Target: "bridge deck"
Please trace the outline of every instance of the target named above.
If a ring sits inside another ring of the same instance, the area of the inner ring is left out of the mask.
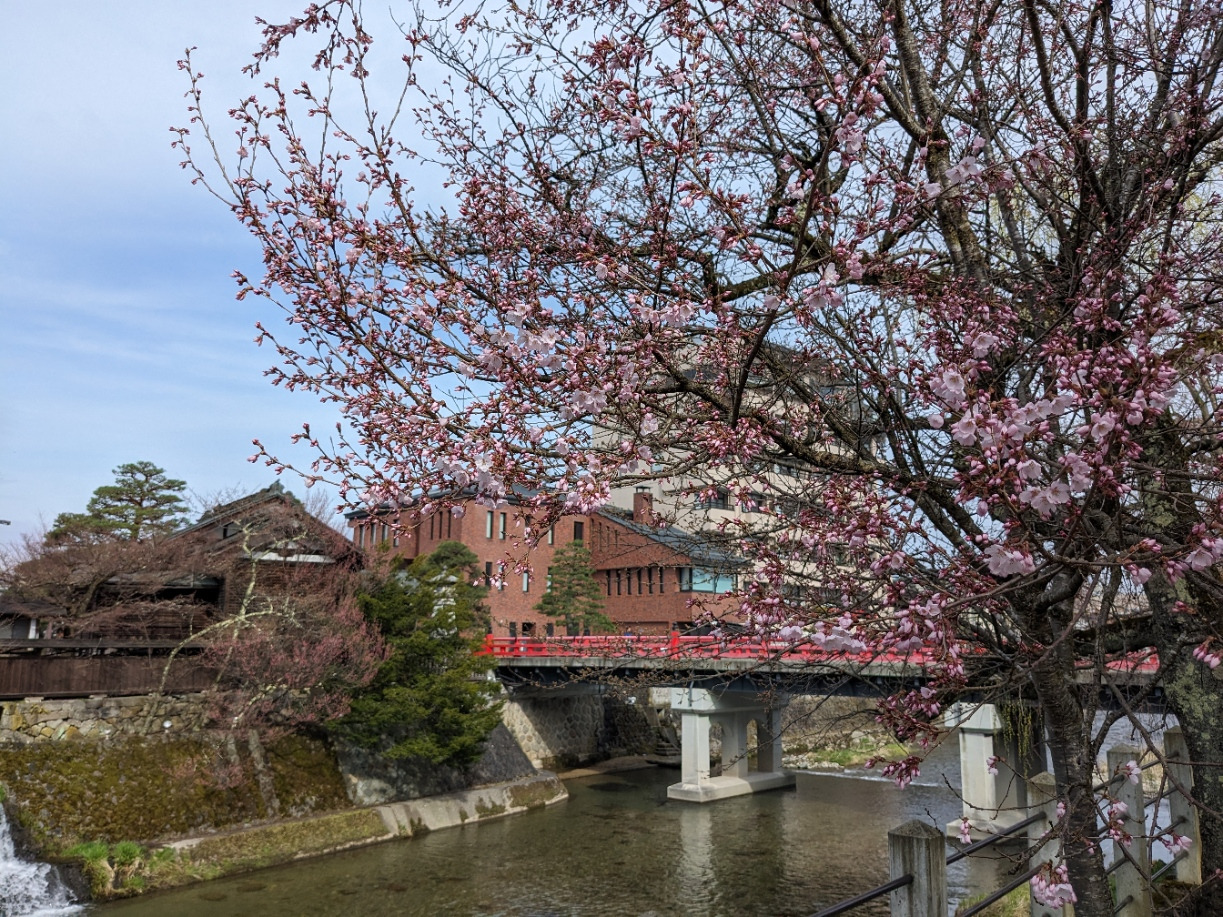
[[[884,679],[894,681],[927,679],[936,660],[929,652],[919,650],[904,654],[885,652],[864,653],[828,652],[813,644],[702,636],[682,636],[673,633],[669,636],[615,636],[559,637],[541,639],[487,637],[483,652],[496,657],[499,669],[614,671],[692,672],[732,674],[851,676],[863,680]],[[1111,661],[1106,664],[1114,684],[1147,683],[1158,670],[1158,658],[1151,652]],[[1096,676],[1087,660],[1077,680],[1088,685]]]

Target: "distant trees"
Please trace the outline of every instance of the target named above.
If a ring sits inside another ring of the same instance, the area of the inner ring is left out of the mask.
[[[559,618],[570,636],[586,631],[612,631],[615,625],[603,612],[602,591],[595,580],[590,553],[580,542],[574,541],[561,547],[555,552],[552,565],[549,569],[549,584],[547,590],[535,609],[551,617]]]
[[[462,766],[478,759],[486,737],[499,721],[500,705],[493,701],[499,685],[480,678],[491,669],[491,657],[476,655],[482,643],[480,600],[486,589],[475,584],[477,557],[458,542],[442,542],[431,555],[420,557],[357,595],[358,606],[381,633],[390,653],[369,685],[353,698],[350,712],[337,723],[337,731],[346,738],[370,747],[390,743],[385,753],[392,758],[420,758],[435,764]]]
[[[87,505],[85,513],[60,513],[46,537],[49,543],[58,544],[75,541],[126,540],[137,542],[169,533],[187,523],[186,506],[181,496],[187,485],[181,480],[168,478],[163,469],[148,461],[121,464],[114,469],[115,483],[97,487]]]

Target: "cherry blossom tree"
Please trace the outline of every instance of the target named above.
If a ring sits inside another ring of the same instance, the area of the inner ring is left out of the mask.
[[[929,739],[939,707],[971,678],[1038,701],[1064,811],[1058,892],[1073,890],[1079,915],[1112,913],[1096,832],[1097,698],[1116,694],[1109,654],[1156,646],[1168,699],[1186,726],[1195,762],[1223,761],[1215,646],[1220,636],[1220,200],[1218,193],[1223,8],[1212,2],[1157,3],[778,0],[644,4],[546,0],[434,12],[418,7],[377,43],[356,4],[332,0],[267,30],[251,69],[258,89],[231,112],[236,141],[202,118],[201,76],[187,59],[193,127],[177,131],[187,170],[229,205],[263,248],[265,275],[239,278],[240,295],[266,297],[284,308],[287,330],[261,325],[259,339],[279,354],[272,381],[339,404],[345,422],[328,437],[307,428],[298,435],[319,453],[305,479],[333,479],[353,506],[429,496],[424,511],[452,505],[471,488],[490,506],[516,487],[529,489],[536,534],[562,512],[595,511],[617,487],[660,477],[694,476],[746,503],[765,492],[764,533],[724,527],[760,573],[743,591],[740,613],[762,635],[923,654],[933,679],[927,689],[892,698],[881,713],[902,738]],[[1200,769],[1204,863],[1223,867],[1223,776]],[[292,41],[316,49],[317,80],[282,84],[270,71]],[[795,577],[820,588],[820,602],[796,600]],[[779,485],[776,467],[802,471],[802,487]],[[440,173],[449,199],[418,191]],[[890,765],[902,783],[916,770],[915,759]],[[258,457],[288,467],[260,445]]]

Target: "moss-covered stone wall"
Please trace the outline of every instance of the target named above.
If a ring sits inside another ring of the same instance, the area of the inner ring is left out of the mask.
[[[203,733],[189,736],[128,736],[118,738],[0,745],[0,783],[7,791],[7,804],[34,846],[44,853],[56,853],[83,841],[157,841],[211,832],[279,817],[312,814],[351,807],[330,749],[320,741],[290,735],[265,745],[250,735],[215,736]]]

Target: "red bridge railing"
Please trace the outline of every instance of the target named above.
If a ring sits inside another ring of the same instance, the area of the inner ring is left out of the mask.
[[[932,660],[929,654],[919,650],[905,654],[884,652],[829,652],[812,643],[769,641],[738,637],[682,636],[674,632],[667,636],[610,635],[606,636],[531,638],[487,637],[481,653],[505,659],[545,658],[651,659],[655,660],[706,659],[812,664],[823,662],[925,665]],[[1111,671],[1137,674],[1149,674],[1158,671],[1159,661],[1153,652],[1139,652],[1125,658],[1105,663]],[[1085,660],[1087,666],[1094,664]]]
[[[682,636],[673,632],[670,636],[644,636],[624,635],[576,637],[524,638],[487,637],[482,653],[502,659],[547,658],[651,659],[659,660],[698,659],[787,662],[806,664],[837,661],[865,664],[886,662],[922,665],[928,660],[920,651],[907,654],[828,652],[813,644],[704,636]]]

